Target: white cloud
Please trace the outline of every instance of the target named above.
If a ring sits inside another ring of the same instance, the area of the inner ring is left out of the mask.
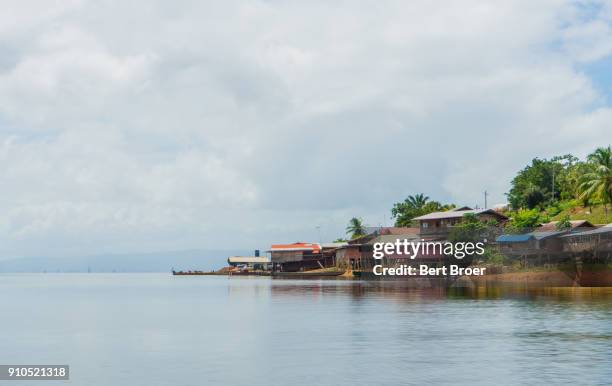
[[[502,202],[511,176],[533,157],[573,152],[581,156],[606,141],[611,111],[589,77],[575,69],[579,65],[610,56],[610,8],[557,0],[537,2],[405,2],[393,1],[365,4],[317,2],[134,2],[123,4],[57,1],[45,8],[16,1],[0,19],[0,178],[3,188],[0,207],[6,215],[0,222],[0,257],[28,254],[94,253],[101,248],[115,252],[181,248],[264,247],[271,241],[318,238],[314,225],[320,225],[325,239],[341,236],[348,216],[360,215],[373,225],[387,222],[392,203],[421,190],[433,198],[467,204],[481,202],[484,188],[491,194],[490,202]]]

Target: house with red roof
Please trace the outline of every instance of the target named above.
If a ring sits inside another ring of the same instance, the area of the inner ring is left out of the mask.
[[[330,253],[334,248],[328,248],[328,250],[318,243],[302,242],[297,242],[288,244],[273,244],[267,252],[271,254],[271,260],[274,271],[293,272],[304,271],[321,268],[329,267],[334,265],[334,253]]]

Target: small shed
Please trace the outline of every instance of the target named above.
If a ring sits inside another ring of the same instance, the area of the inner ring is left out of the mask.
[[[227,259],[229,266],[243,268],[243,269],[260,270],[269,270],[271,262],[267,256],[232,256]]]

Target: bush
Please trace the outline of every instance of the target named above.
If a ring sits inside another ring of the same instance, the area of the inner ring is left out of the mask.
[[[516,212],[515,212],[513,217],[508,226],[516,230],[528,229],[533,228],[539,225],[541,220],[541,216],[537,209],[522,209]]]

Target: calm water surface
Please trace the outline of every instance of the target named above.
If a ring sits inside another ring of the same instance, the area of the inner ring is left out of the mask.
[[[175,277],[164,274],[36,274],[30,275],[0,275],[0,364],[70,364],[71,381],[41,381],[34,384],[109,385],[302,385],[453,384],[597,385],[612,384],[612,289],[568,289],[508,292],[494,289],[464,292],[405,289],[396,284],[329,280],[274,280],[267,278]],[[28,382],[3,382],[12,386]]]

